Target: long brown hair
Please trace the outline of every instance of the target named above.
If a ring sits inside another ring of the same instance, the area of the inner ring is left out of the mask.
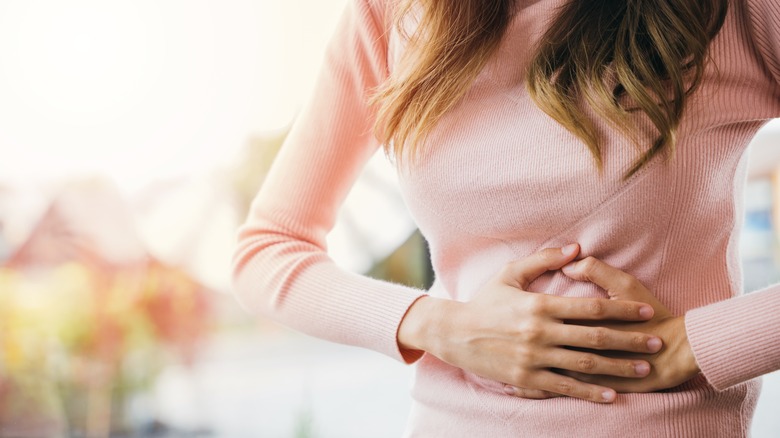
[[[625,97],[653,123],[659,134],[624,177],[629,177],[662,151],[674,152],[677,132],[687,99],[702,81],[709,43],[723,26],[729,0],[572,0],[563,6],[541,39],[527,72],[527,85],[531,96],[540,108],[583,141],[591,152],[598,168],[602,167],[600,137],[582,105],[586,104],[632,138],[637,128],[628,119],[629,110],[620,106],[619,97]],[[395,11],[396,27],[409,44],[399,67],[377,91],[373,101],[379,105],[376,126],[377,136],[398,161],[415,157],[420,145],[434,125],[460,100],[498,47],[511,19],[515,0],[401,0]],[[403,22],[411,14],[418,14],[418,25],[412,34],[405,34]]]

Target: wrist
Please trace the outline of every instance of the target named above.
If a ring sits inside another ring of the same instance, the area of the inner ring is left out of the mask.
[[[445,315],[451,301],[427,296],[422,296],[411,305],[398,327],[397,340],[400,348],[406,350],[415,350],[433,352],[438,339],[441,338],[443,323],[449,319]]]
[[[695,375],[702,371],[701,370],[696,360],[695,355],[689,341],[687,333],[685,321],[685,316],[680,316],[682,317],[678,317],[679,325],[681,332],[684,334],[683,339],[683,348],[682,348],[685,364],[687,370],[690,375]]]

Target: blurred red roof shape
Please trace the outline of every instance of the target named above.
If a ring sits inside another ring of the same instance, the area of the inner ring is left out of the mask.
[[[110,182],[103,179],[93,179],[66,184],[56,195],[24,243],[16,249],[5,264],[12,267],[43,267],[56,265],[70,261],[76,261],[102,268],[117,268],[145,262],[148,258],[134,225],[130,209],[117,188]]]

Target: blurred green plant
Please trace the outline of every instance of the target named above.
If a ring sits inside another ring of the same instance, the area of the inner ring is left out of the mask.
[[[295,430],[294,434],[295,438],[315,438],[314,429],[314,418],[313,413],[310,407],[300,410],[296,418]]]
[[[190,365],[209,327],[210,309],[207,290],[181,270],[150,260],[136,267],[108,270],[72,261],[54,267],[32,269],[0,268],[0,431],[18,430],[20,436],[52,436],[65,430],[69,435],[108,436],[113,431],[131,428],[123,419],[124,402],[131,394],[148,388],[171,355]]]

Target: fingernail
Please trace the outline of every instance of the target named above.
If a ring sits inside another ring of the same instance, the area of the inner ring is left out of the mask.
[[[577,248],[577,244],[571,244],[564,246],[561,250],[564,256],[570,256],[572,255],[576,252]]]
[[[509,385],[505,385],[504,388],[505,395],[506,394],[512,396],[514,396],[516,393],[516,389],[513,387]]]
[[[611,391],[604,391],[602,394],[603,400],[608,402],[613,400],[615,394]]]
[[[574,273],[576,271],[576,267],[577,263],[575,262],[571,262],[562,267],[562,269],[565,273],[570,274]]]
[[[637,375],[643,376],[649,374],[650,370],[650,368],[648,364],[644,363],[639,363],[641,364],[636,364],[634,368]]]
[[[639,312],[640,316],[647,319],[651,318],[654,314],[654,310],[652,307],[648,306],[644,306],[640,308]]]
[[[662,343],[661,339],[657,338],[650,338],[647,343],[648,349],[652,352],[656,352],[661,349],[662,345]]]

